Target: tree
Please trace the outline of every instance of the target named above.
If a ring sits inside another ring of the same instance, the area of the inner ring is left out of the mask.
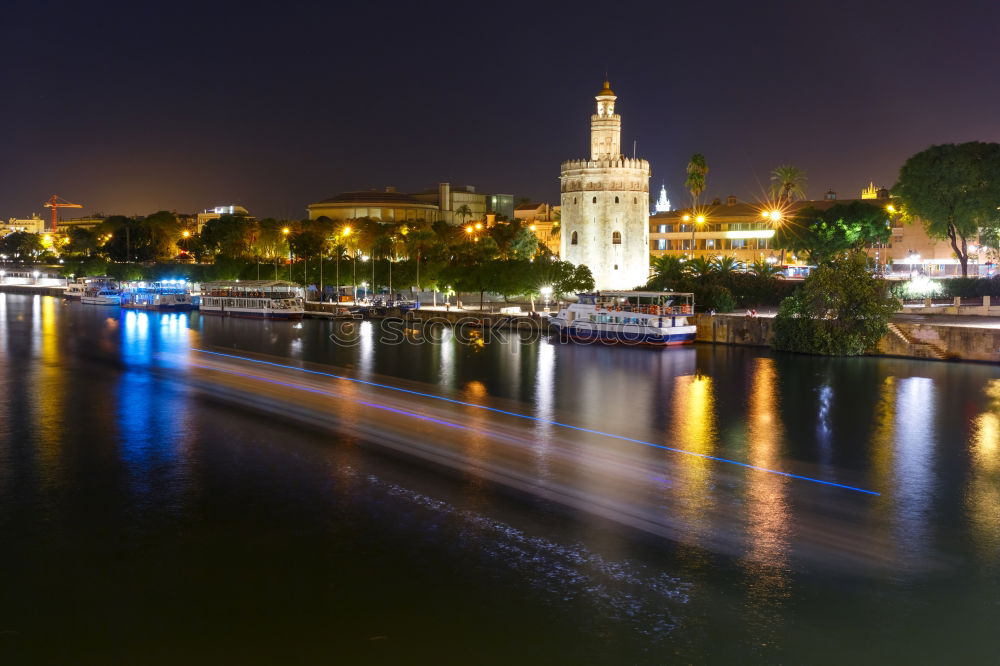
[[[686,168],[686,173],[685,188],[692,194],[693,207],[697,207],[699,198],[706,188],[706,183],[708,168],[705,158],[702,154],[693,154]]]
[[[647,289],[662,290],[666,290],[674,288],[681,280],[684,272],[684,266],[685,262],[679,257],[672,255],[664,255],[651,258],[651,265],[653,274],[646,286]]]
[[[734,256],[720,256],[713,260],[711,264],[714,272],[724,274],[732,273],[737,271],[739,263]]]
[[[97,249],[97,239],[95,233],[90,230],[77,227],[72,227],[68,233],[68,242],[63,250],[67,253],[75,255],[90,256],[92,252]]]
[[[901,304],[892,296],[885,280],[875,277],[868,271],[866,254],[859,250],[845,257],[839,257],[821,265],[806,278],[800,290],[782,301],[774,325],[774,348],[779,350],[830,355],[859,355],[875,349],[880,339],[888,332],[888,320]]]
[[[223,214],[218,218],[210,220],[204,225],[201,234],[202,242],[209,251],[229,258],[245,258],[251,256],[253,247],[255,224],[245,216]]]
[[[863,202],[854,202],[847,204],[837,204],[825,210],[810,207],[800,210],[795,217],[779,227],[774,235],[774,245],[789,250],[808,253],[811,262],[816,264],[829,260],[839,254],[874,243],[883,243],[887,241],[891,232],[887,212],[881,207]]]
[[[466,218],[471,217],[473,213],[471,209],[468,205],[464,204],[454,211],[454,215],[462,217],[462,224],[464,225]]]
[[[807,179],[805,171],[795,166],[789,164],[776,167],[771,173],[771,194],[778,202],[789,202],[795,199],[806,199],[805,189],[807,184]]]
[[[148,243],[140,249],[140,253],[144,259],[153,260],[173,259],[177,254],[176,242],[180,236],[181,230],[175,215],[169,211],[158,211],[142,219],[139,224],[142,229],[142,236]]]
[[[702,256],[687,261],[684,265],[684,274],[695,277],[705,276],[711,273],[715,272],[715,266],[711,260]]]
[[[42,241],[38,234],[21,231],[17,231],[9,234],[0,239],[0,252],[10,257],[18,257],[22,259],[32,259],[40,253],[43,249]]]
[[[961,265],[963,277],[968,275],[968,240],[976,238],[981,228],[997,227],[998,207],[1000,203],[1000,144],[976,142],[936,145],[912,156],[904,163],[893,192],[900,199],[908,214],[921,218],[930,237],[948,240]]]
[[[772,278],[778,275],[781,271],[780,267],[763,259],[756,259],[750,266],[750,271],[755,275],[764,278]]]

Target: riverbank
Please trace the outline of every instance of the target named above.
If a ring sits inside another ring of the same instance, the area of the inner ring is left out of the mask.
[[[1000,317],[957,317],[953,315],[919,315],[901,314],[893,317],[889,325],[889,330],[879,343],[877,355],[896,357],[937,360],[1000,363]],[[751,317],[739,314],[708,315],[702,314],[695,317],[697,342],[761,347],[770,346],[773,336],[774,314]]]
[[[51,286],[27,284],[0,284],[0,293],[6,293],[28,295],[44,295],[61,297],[65,290],[65,286]]]

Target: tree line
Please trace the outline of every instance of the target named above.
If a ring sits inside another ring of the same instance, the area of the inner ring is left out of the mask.
[[[65,271],[115,270],[112,263],[130,267],[116,270],[146,277],[165,271],[198,279],[253,278],[288,279],[308,285],[343,286],[364,283],[366,290],[405,291],[410,289],[483,293],[536,297],[549,287],[555,295],[593,289],[593,278],[588,268],[559,261],[521,220],[500,220],[488,226],[479,221],[455,227],[443,221],[410,220],[396,223],[364,218],[338,223],[325,217],[292,221],[224,214],[207,222],[200,231],[186,226],[169,211],[160,211],[145,217],[110,216],[92,230],[70,229],[62,256],[78,260]],[[158,267],[137,268],[142,264],[159,263]]]

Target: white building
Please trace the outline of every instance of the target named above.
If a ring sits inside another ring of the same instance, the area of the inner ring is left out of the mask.
[[[0,235],[4,235],[15,232],[24,232],[40,234],[44,232],[46,221],[36,214],[32,214],[30,218],[9,218],[7,225],[0,225]]]
[[[650,168],[647,160],[624,157],[621,153],[621,117],[613,111],[616,97],[607,81],[596,97],[597,111],[591,118],[591,159],[566,161],[561,166],[561,216],[560,255],[563,260],[587,265],[593,273],[597,289],[630,289],[647,283],[649,271],[649,188]]]

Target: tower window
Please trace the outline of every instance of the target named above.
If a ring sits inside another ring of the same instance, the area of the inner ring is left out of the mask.
[[[614,231],[612,235],[612,243],[616,245],[622,244],[621,243],[621,236],[620,232],[616,231]]]
[[[620,198],[616,196],[614,201],[616,205],[620,203],[619,199]]]
[[[592,198],[592,203],[595,204],[597,203],[597,198],[596,196]]]
[[[576,205],[577,203],[577,199],[578,198],[574,197],[573,204]]]
[[[618,266],[616,263],[613,268],[614,270],[618,270]]]
[[[637,197],[634,197],[633,200],[633,204],[637,204]]]
[[[571,245],[577,245],[578,243],[578,235],[576,231],[574,231],[571,236]]]

